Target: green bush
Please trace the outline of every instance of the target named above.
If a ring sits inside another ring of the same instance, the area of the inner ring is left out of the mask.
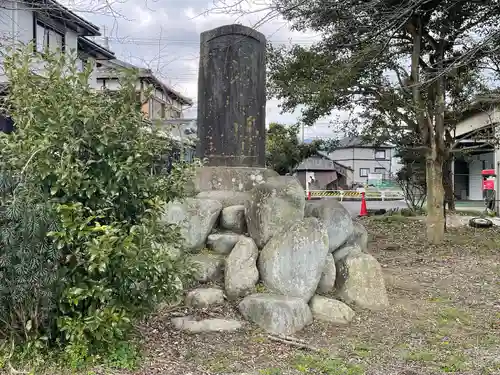
[[[83,72],[76,72],[74,60],[54,55],[44,56],[44,72],[35,75],[32,70],[40,58],[25,50],[13,50],[3,65],[10,82],[6,105],[17,131],[0,137],[0,169],[22,182],[30,205],[42,205],[55,220],[49,233],[44,217],[33,216],[23,225],[37,225],[38,243],[46,244],[45,250],[37,253],[37,245],[25,246],[23,257],[7,256],[10,268],[17,261],[21,283],[28,283],[34,276],[29,254],[51,261],[52,277],[42,283],[54,302],[36,323],[41,325],[50,345],[59,344],[63,349],[67,363],[75,367],[114,351],[131,330],[131,320],[149,311],[160,301],[170,301],[180,297],[183,283],[190,279],[191,268],[184,258],[172,258],[183,245],[177,228],[163,224],[161,218],[162,208],[166,202],[183,196],[187,181],[192,177],[193,165],[175,164],[169,174],[161,173],[163,156],[171,153],[175,145],[152,125],[147,125],[137,107],[136,76],[132,73],[125,74],[121,81],[121,90],[111,95],[93,90],[88,83],[91,72],[90,66]],[[4,327],[4,337],[12,336],[11,328],[21,338],[19,327]],[[13,207],[17,195],[12,193],[5,200],[6,207]],[[9,231],[9,221],[16,218],[8,216],[0,231]],[[4,253],[13,252],[12,244],[7,243]],[[5,276],[0,273],[0,285],[6,282]]]
[[[54,322],[53,312],[57,305],[57,287],[59,263],[61,252],[47,236],[47,232],[57,230],[56,216],[48,203],[37,203],[22,184],[17,183],[8,175],[0,174],[0,318],[2,323],[0,333],[4,337],[12,336],[16,341],[24,340],[34,337],[41,337]]]
[[[71,363],[77,363],[82,358],[90,357],[103,352],[110,352],[124,338],[130,327],[130,319],[153,308],[159,302],[179,296],[182,291],[183,283],[190,275],[190,267],[183,258],[174,259],[170,254],[176,253],[176,231],[172,232],[171,245],[160,247],[155,246],[158,231],[162,231],[161,225],[152,218],[145,216],[140,224],[130,225],[116,222],[108,225],[101,225],[98,221],[102,218],[92,216],[84,210],[81,204],[71,206],[59,204],[58,209],[62,219],[62,230],[50,234],[56,241],[57,247],[65,248],[70,244],[74,251],[67,252],[62,282],[69,286],[64,291],[59,302],[60,315],[58,319],[58,328],[64,335],[62,340],[71,343],[66,348]]]

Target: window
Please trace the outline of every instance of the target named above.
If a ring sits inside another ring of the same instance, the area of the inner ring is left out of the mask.
[[[385,160],[386,158],[386,154],[385,150],[375,150],[375,159],[379,160],[380,159]]]
[[[64,51],[65,43],[65,37],[63,32],[58,31],[54,28],[45,24],[37,19],[36,22],[36,26],[34,30],[34,36],[36,48],[36,52],[42,53],[46,51],[55,52],[58,50],[60,51]]]
[[[49,50],[52,52],[62,51],[63,50],[64,40],[64,35],[58,32],[53,30],[49,30],[49,36],[48,34],[49,44]]]
[[[360,168],[360,177],[368,177],[369,172],[370,174],[370,169],[368,168]]]
[[[382,174],[386,173],[385,172],[385,168],[381,167],[376,167],[375,169],[375,173]]]
[[[37,52],[43,53],[46,47],[48,47],[48,39],[49,37],[48,32],[49,30],[47,29],[42,25],[38,23],[36,25],[35,39],[36,37],[36,48]]]

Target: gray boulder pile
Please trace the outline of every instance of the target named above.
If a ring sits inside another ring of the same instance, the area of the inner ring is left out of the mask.
[[[296,178],[287,176],[269,176],[257,183],[248,191],[203,191],[194,198],[188,198],[182,202],[172,202],[167,205],[163,219],[167,223],[180,225],[182,234],[198,271],[195,278],[201,283],[211,283],[210,288],[198,288],[188,293],[186,303],[190,307],[206,308],[213,304],[223,303],[223,296],[237,303],[243,317],[273,334],[290,335],[302,329],[315,319],[337,324],[350,324],[357,308],[376,310],[386,308],[388,301],[381,267],[374,257],[367,253],[368,235],[362,224],[353,221],[345,208],[337,200],[306,201],[304,190]],[[174,322],[174,326],[191,332],[210,331],[233,331],[243,326],[235,321],[212,321],[205,323],[194,322],[189,316]],[[219,289],[213,287],[218,283]]]

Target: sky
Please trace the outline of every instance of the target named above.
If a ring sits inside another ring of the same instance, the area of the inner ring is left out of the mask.
[[[281,19],[275,18],[266,22],[261,22],[266,14],[264,0],[251,0],[252,4],[246,3],[245,13],[235,9],[230,13],[219,0],[88,0],[67,0],[61,2],[101,28],[108,38],[110,48],[119,58],[139,66],[151,68],[159,78],[169,84],[177,91],[197,101],[197,83],[200,33],[225,24],[239,23],[253,27],[259,23],[257,30],[263,33],[274,44],[293,44],[310,45],[318,39],[318,35],[311,33],[300,33],[291,31],[289,25]],[[300,113],[300,109],[293,113],[281,113],[278,100],[268,100],[266,107],[266,123],[275,122],[286,124],[295,124]],[[323,138],[337,137],[329,123],[344,115],[340,113],[321,120],[314,126],[304,128],[304,138]],[[186,118],[196,118],[196,106],[184,113]],[[228,4],[234,4],[236,0],[221,0]]]

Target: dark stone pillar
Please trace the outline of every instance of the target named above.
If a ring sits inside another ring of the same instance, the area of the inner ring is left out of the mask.
[[[266,102],[265,79],[265,65],[266,43],[264,35],[250,28],[240,25],[226,25],[202,33],[201,38],[198,86],[198,107],[197,124],[199,141],[198,146],[198,157],[208,158],[208,166],[222,166],[265,167],[265,108]]]

